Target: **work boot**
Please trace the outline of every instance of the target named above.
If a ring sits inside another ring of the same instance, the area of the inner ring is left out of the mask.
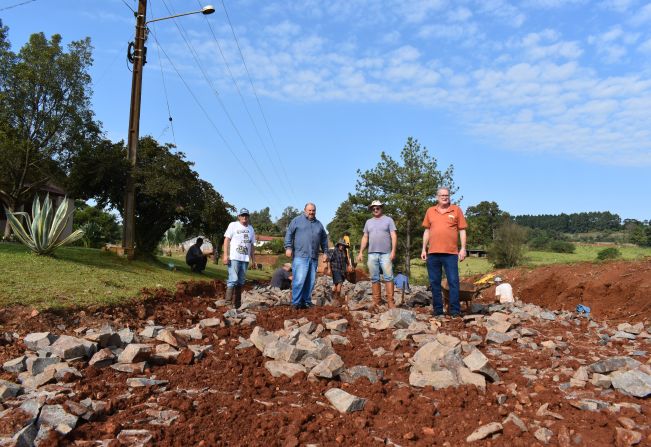
[[[241,305],[242,286],[240,285],[239,285],[235,287],[234,292],[234,300],[233,305],[234,309],[239,309]]]
[[[372,283],[372,290],[373,308],[377,308],[380,304],[381,296],[381,283],[379,282],[375,282],[377,283]]]
[[[391,281],[387,281],[386,283],[385,281],[386,296],[387,304],[390,310],[391,309],[396,308],[394,300],[394,283]]]
[[[234,303],[233,302],[233,293],[234,289],[230,287],[226,289],[226,292],[225,301],[230,304]]]

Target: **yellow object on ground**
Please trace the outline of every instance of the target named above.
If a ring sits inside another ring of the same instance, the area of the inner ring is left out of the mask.
[[[487,283],[492,282],[493,278],[495,278],[495,274],[490,273],[483,276],[483,277],[473,283],[476,285],[486,284]]]

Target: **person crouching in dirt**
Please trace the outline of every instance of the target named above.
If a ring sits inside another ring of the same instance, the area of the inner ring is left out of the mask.
[[[291,263],[286,263],[280,267],[273,273],[270,285],[273,288],[277,288],[281,290],[286,290],[290,288],[293,277],[291,273]]]
[[[353,268],[352,263],[348,254],[348,247],[343,239],[337,242],[333,251],[328,254],[329,269],[333,280],[333,300],[338,302],[341,296],[342,285],[345,279],[346,273],[348,271],[352,271]]]
[[[191,271],[201,273],[205,270],[207,262],[207,256],[203,254],[201,247],[203,244],[203,239],[199,237],[196,241],[188,250],[186,254],[186,263],[191,267]]]
[[[253,228],[249,222],[249,211],[245,208],[240,209],[236,222],[230,222],[224,235],[223,252],[223,263],[228,266],[228,275],[226,295],[226,300],[233,303],[233,308],[238,309],[241,304],[242,289],[245,282],[247,269],[250,263],[255,263],[254,256],[255,233]]]
[[[501,277],[498,276],[494,278],[494,281],[497,286],[495,292],[495,300],[502,304],[510,304],[514,303],[513,291],[512,286],[508,283],[503,282]]]

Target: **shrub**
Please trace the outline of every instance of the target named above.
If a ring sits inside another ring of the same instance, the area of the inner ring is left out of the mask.
[[[262,247],[262,250],[265,251],[270,252],[274,254],[283,254],[285,251],[284,244],[284,240],[282,239],[273,239]]]
[[[554,240],[549,243],[549,250],[553,252],[560,253],[574,253],[576,248],[574,244],[568,241]]]
[[[55,214],[52,202],[48,194],[41,205],[38,195],[34,199],[32,207],[32,216],[25,212],[10,212],[5,208],[8,223],[19,240],[35,253],[41,255],[48,255],[61,246],[75,242],[83,236],[83,230],[77,230],[62,240],[59,240],[70,217],[68,210],[68,202],[66,198],[58,208]],[[20,217],[25,218],[25,225],[20,221]]]
[[[543,236],[537,236],[529,241],[528,244],[529,248],[532,250],[544,251],[548,246],[549,242],[549,239]]]
[[[621,257],[621,253],[620,250],[614,247],[608,247],[598,252],[597,257],[598,260],[606,260],[617,259]]]
[[[524,256],[524,245],[527,237],[527,233],[526,229],[509,220],[504,222],[501,226],[497,228],[493,242],[489,248],[488,253],[488,258],[494,265],[497,268],[513,267],[521,263]]]

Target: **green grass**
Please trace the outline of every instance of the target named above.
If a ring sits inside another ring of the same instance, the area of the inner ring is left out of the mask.
[[[532,267],[553,264],[569,264],[581,262],[597,262],[597,253],[609,246],[581,245],[577,245],[575,253],[570,254],[535,251],[530,251],[526,252],[525,257],[524,267]],[[459,264],[460,276],[465,277],[488,273],[495,270],[490,262],[484,258],[469,257],[463,262]],[[636,260],[651,256],[651,248],[647,248],[632,246],[616,246],[622,254],[621,260]],[[411,283],[424,285],[428,283],[426,267],[424,261],[418,259],[412,260],[411,267]]]
[[[200,280],[223,279],[227,277],[226,266],[209,263],[203,275],[191,272],[182,257],[171,257],[160,256],[155,260],[148,261],[138,260],[130,262],[111,253],[78,247],[66,247],[56,250],[54,258],[34,255],[21,245],[0,242],[0,306],[19,304],[35,307],[39,309],[104,304],[115,304],[137,295],[142,288],[164,287],[172,290],[177,282],[185,280]],[[248,273],[248,280],[269,279],[272,271],[268,268],[262,271],[252,270]],[[173,263],[176,267],[176,271],[169,270],[168,263]]]

